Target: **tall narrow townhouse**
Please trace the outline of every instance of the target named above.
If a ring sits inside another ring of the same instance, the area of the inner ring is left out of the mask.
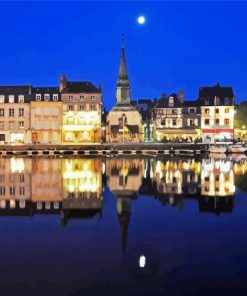
[[[63,74],[60,78],[60,89],[63,106],[63,114],[62,139],[62,143],[66,144],[70,144],[93,143],[101,142],[101,120],[102,98],[101,87],[98,88],[90,82],[81,82],[67,81],[67,79]]]
[[[33,87],[33,92],[31,104],[31,119],[32,139],[32,143],[35,144],[39,143],[42,144],[61,144],[62,113],[62,105],[60,92],[58,87]]]
[[[30,121],[30,103],[32,92],[32,86],[0,86],[0,144],[27,144],[31,142]]]

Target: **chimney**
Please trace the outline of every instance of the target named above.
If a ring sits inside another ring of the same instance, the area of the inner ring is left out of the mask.
[[[102,92],[102,83],[100,81],[98,88],[99,91]]]
[[[65,88],[67,83],[67,79],[65,75],[63,73],[60,77],[60,83],[59,88],[60,92],[62,92],[64,88]]]
[[[28,94],[31,95],[32,93],[32,85],[29,85]]]
[[[181,103],[185,102],[184,101],[184,91],[180,89],[178,92],[178,98]]]

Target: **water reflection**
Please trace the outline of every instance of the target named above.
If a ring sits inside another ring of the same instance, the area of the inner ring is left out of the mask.
[[[105,159],[77,158],[59,158],[37,157],[29,158],[0,158],[0,213],[10,215],[27,214],[31,215],[40,214],[60,214],[62,225],[66,225],[69,219],[91,217],[102,212],[103,204],[103,185],[107,185],[109,189],[116,197],[116,209],[123,238],[127,237],[127,231],[130,218],[132,200],[136,200],[139,195],[149,195],[158,200],[161,204],[183,209],[186,199],[197,201],[200,212],[214,212],[218,214],[222,212],[232,211],[234,204],[233,200],[236,190],[236,184],[244,188],[247,168],[246,160],[234,162],[229,159],[157,159],[131,159],[109,158]]]

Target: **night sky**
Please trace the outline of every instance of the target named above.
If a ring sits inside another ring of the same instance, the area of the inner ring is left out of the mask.
[[[125,32],[125,41],[127,64],[132,91],[132,99],[159,97],[162,92],[169,94],[183,88],[186,99],[196,99],[199,86],[209,86],[217,83],[234,88],[237,102],[247,99],[247,85],[246,81],[247,61],[247,2],[130,2],[78,2],[70,3],[66,2],[40,3],[32,2],[26,3],[0,3],[0,85],[31,84],[38,86],[58,85],[59,74],[64,73],[71,80],[89,80],[97,84],[102,81],[104,105],[108,108],[115,104],[115,92],[121,49],[121,33]],[[137,20],[138,15],[144,15],[147,22],[143,25],[138,25]]]

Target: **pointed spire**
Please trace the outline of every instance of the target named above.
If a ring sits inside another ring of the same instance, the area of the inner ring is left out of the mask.
[[[124,35],[122,32],[122,46],[120,63],[118,79],[117,84],[117,105],[130,105],[130,84],[128,78],[127,70],[125,53],[124,44]]]

